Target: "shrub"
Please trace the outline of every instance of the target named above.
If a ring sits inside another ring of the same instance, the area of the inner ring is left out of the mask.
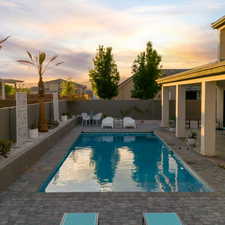
[[[8,156],[9,151],[10,153],[11,147],[11,143],[12,145],[11,141],[7,140],[0,140],[0,156],[4,156],[2,157],[7,158]]]
[[[193,131],[192,131],[189,136],[189,138],[191,138],[196,139],[197,137],[197,133]]]

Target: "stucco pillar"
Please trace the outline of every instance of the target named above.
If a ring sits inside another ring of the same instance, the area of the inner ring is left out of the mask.
[[[200,151],[202,155],[213,156],[215,155],[216,147],[216,82],[204,82],[206,81],[202,82],[202,87],[201,94],[202,92],[201,101],[201,147]]]
[[[186,109],[185,104],[186,106],[185,97],[185,86],[177,85],[176,86],[176,137],[185,137],[186,135],[185,123],[186,113]]]
[[[219,124],[220,127],[223,127],[223,120],[224,104],[224,88],[220,86],[217,86],[217,102],[216,100],[217,108],[217,117],[216,119]]]
[[[2,90],[2,100],[5,100],[5,85],[4,81],[1,82]]]
[[[162,86],[161,103],[162,112],[160,113],[162,113],[161,118],[162,116],[161,121],[161,127],[169,127],[169,87],[164,87]]]

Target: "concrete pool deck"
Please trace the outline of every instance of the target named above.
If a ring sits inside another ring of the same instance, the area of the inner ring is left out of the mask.
[[[39,187],[63,156],[76,137],[83,131],[88,132],[102,131],[98,128],[83,128],[78,126],[73,129],[42,156],[40,160],[36,163],[21,176],[4,192],[0,193],[0,225],[58,225],[64,212],[100,212],[100,224],[105,225],[124,224],[136,225],[141,224],[142,212],[174,212],[178,213],[185,225],[225,225],[225,170],[217,166],[214,162],[207,158],[200,155],[196,152],[186,148],[182,139],[178,139],[172,134],[165,129],[160,129],[158,121],[152,121],[138,126],[137,130],[111,129],[110,130],[104,129],[105,132],[112,131],[148,132],[154,130],[189,166],[215,190],[215,192],[209,193],[151,193],[145,192],[139,193],[127,192],[121,193],[111,192],[101,193],[37,193]]]

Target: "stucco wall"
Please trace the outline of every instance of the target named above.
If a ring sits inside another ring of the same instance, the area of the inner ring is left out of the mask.
[[[68,108],[69,112],[71,112],[75,114],[79,114],[83,112],[91,113],[91,112],[95,113],[102,112],[105,116],[119,117],[121,118],[125,114],[139,120],[161,120],[161,104],[159,100],[101,100],[92,100],[90,101],[76,101],[68,102]],[[188,100],[186,103],[186,119],[197,120],[201,119],[200,108],[200,101],[192,100]],[[170,101],[170,118],[175,118],[175,101]]]
[[[224,27],[221,31],[220,29],[220,44],[219,49],[220,47],[219,52],[219,59],[221,60],[225,60],[225,29]]]
[[[81,101],[60,101],[59,105],[59,109],[60,113],[68,112],[72,113],[76,115],[84,112],[91,113],[91,112],[95,113],[102,112],[105,116],[109,116],[121,118],[125,116],[130,116],[138,120],[161,120],[161,104],[159,100],[93,100],[87,101],[83,100]],[[7,108],[0,108],[0,139],[8,139],[15,140],[16,136],[16,122],[15,107],[11,107]],[[201,118],[200,111],[200,101],[190,100],[186,102],[186,118],[192,120],[198,120]],[[32,104],[28,106],[28,122],[29,126],[34,123],[38,121],[39,111],[39,104]],[[47,120],[53,120],[53,114],[52,103],[46,103],[46,114]],[[175,101],[170,101],[170,119],[175,118]]]
[[[114,98],[117,100],[133,100],[133,98],[131,96],[131,91],[133,88],[133,80],[131,79],[127,81],[125,81],[125,83],[123,85],[119,86],[118,91],[118,96]]]
[[[15,107],[8,107],[6,108],[0,108],[0,139],[5,139],[16,140],[16,112]],[[29,105],[28,106],[28,127],[32,124],[37,123],[39,115],[39,104],[31,104]],[[45,103],[46,117],[47,120],[53,120],[53,110],[52,103]],[[67,102],[65,101],[60,101],[59,104],[60,114],[65,113],[63,112],[68,112],[67,106]]]

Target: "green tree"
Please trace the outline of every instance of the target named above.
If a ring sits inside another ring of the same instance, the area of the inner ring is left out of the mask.
[[[90,70],[89,72],[89,76],[92,87],[96,95],[104,99],[110,99],[117,95],[118,93],[118,85],[120,78],[116,63],[113,57],[112,52],[112,48],[110,47],[104,48],[104,46],[99,46],[97,53],[94,59],[93,58],[94,69]]]
[[[62,82],[61,87],[60,96],[65,97],[69,97],[71,98],[75,96],[77,92],[77,89],[73,81],[70,80],[72,79],[68,79],[68,80]]]
[[[140,53],[137,57],[133,64],[132,68],[133,78],[134,88],[132,91],[132,97],[142,99],[149,99],[154,98],[160,87],[159,86],[156,81],[157,78],[159,78],[161,71],[160,67],[161,57],[160,57],[155,49],[153,49],[151,42],[147,42],[147,46],[145,51]]]
[[[5,90],[6,96],[10,96],[15,95],[16,91],[16,90],[13,86],[9,85],[6,84],[5,86]]]

